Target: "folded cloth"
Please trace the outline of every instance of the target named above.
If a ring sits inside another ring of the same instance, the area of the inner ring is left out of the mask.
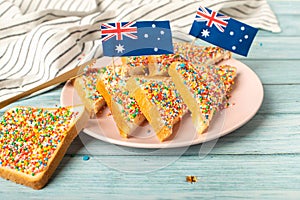
[[[41,0],[37,1],[27,0],[0,0],[0,102],[11,97],[37,86],[73,68],[84,60],[102,57],[102,52],[100,26],[103,22],[147,20],[170,20],[174,39],[189,41],[193,38],[188,35],[189,30],[194,19],[197,8],[201,5],[220,12],[243,22],[262,29],[274,32],[279,32],[280,30],[276,17],[269,6],[266,0],[221,0],[140,0],[135,1],[127,0]]]

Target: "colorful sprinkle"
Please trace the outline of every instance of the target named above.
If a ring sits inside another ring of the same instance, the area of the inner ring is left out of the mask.
[[[91,158],[87,155],[84,155],[82,159],[85,161],[87,161]]]
[[[168,73],[168,69],[170,65],[174,62],[185,62],[186,60],[181,55],[175,54],[165,54],[161,55],[153,56],[154,61],[156,70],[160,75],[161,73],[163,74],[165,73],[166,74]]]
[[[5,113],[0,120],[0,166],[22,172],[33,176],[45,170],[50,160],[65,137],[70,125],[76,117],[77,113],[73,112],[68,109],[63,107],[53,110],[49,110],[26,107],[21,107],[19,108],[15,108]]]
[[[169,66],[174,62],[189,62],[195,65],[203,66],[210,65],[218,63],[223,60],[228,59],[232,56],[230,52],[219,47],[213,46],[201,46],[193,45],[186,43],[174,43],[174,54],[172,54],[152,56],[156,72],[151,74],[154,75],[167,75]]]
[[[128,67],[132,69],[132,68],[141,67],[145,68],[148,67],[149,61],[148,57],[146,56],[129,56],[131,57],[126,57],[125,65],[126,63]]]
[[[127,75],[135,69],[140,68],[144,74],[148,73],[149,61],[149,57],[147,56],[131,56],[127,57],[123,57],[122,61],[123,63],[123,71],[122,73]]]
[[[225,59],[229,59],[231,57],[231,53],[228,51],[222,48],[215,46],[203,46],[193,45],[186,43],[174,43],[174,53],[180,55],[188,61],[195,65],[207,65],[216,64],[221,61]]]
[[[102,70],[94,68],[88,66],[86,67],[85,67],[83,76],[82,77],[83,82],[82,86],[83,85],[82,89],[88,91],[86,92],[87,96],[86,95],[87,99],[90,99],[94,101],[95,102],[103,99],[102,95],[97,91],[96,87],[97,79]]]

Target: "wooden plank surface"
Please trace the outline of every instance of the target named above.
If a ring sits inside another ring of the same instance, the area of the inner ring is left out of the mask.
[[[166,199],[175,198],[179,199],[200,198],[209,199],[218,197],[222,199],[227,198],[242,198],[249,197],[253,199],[271,199],[275,197],[281,198],[294,197],[295,194],[299,195],[299,189],[297,184],[300,178],[300,164],[297,160],[297,156],[293,155],[210,155],[203,159],[190,156],[182,156],[177,159],[176,162],[172,162],[158,170],[150,171],[155,167],[151,166],[155,163],[163,162],[166,157],[158,157],[136,156],[126,157],[126,164],[123,156],[112,156],[92,158],[88,161],[84,161],[81,156],[65,156],[61,164],[45,189],[38,191],[28,189],[23,186],[17,186],[13,183],[0,180],[0,185],[5,187],[5,192],[0,193],[4,199],[9,198],[16,195],[16,189],[24,196],[35,196],[44,199],[55,196],[61,199],[81,199],[91,199],[100,197],[104,199],[113,198],[123,198],[130,194],[130,199]],[[193,175],[198,177],[198,182],[192,184],[185,181],[187,175]],[[131,173],[124,171],[129,169],[140,170]],[[112,169],[112,167],[125,165],[126,167],[116,169]],[[103,162],[108,163],[111,165],[104,165]]]
[[[1,179],[0,199],[21,199],[25,198],[46,199],[122,199],[126,197],[132,199],[186,199],[193,198],[216,199],[300,199],[300,193],[300,60],[300,21],[296,20],[300,15],[300,0],[268,0],[280,22],[282,31],[276,34],[264,31],[260,31],[247,58],[235,56],[253,70],[261,79],[264,89],[264,100],[262,106],[258,112],[248,123],[231,133],[210,143],[195,145],[188,148],[181,148],[161,150],[138,149],[113,145],[90,137],[82,132],[71,145],[67,153],[47,186],[43,189],[38,191]],[[43,94],[16,102],[0,111],[0,115],[10,107],[18,105],[34,105],[40,107],[56,107],[60,105],[60,95],[63,84]],[[198,177],[198,182],[192,184],[185,181],[187,175],[193,175]],[[210,150],[209,155],[205,154],[205,150]],[[84,159],[88,156],[89,160]]]

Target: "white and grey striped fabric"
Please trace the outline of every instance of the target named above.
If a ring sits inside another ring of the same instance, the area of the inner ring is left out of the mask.
[[[279,32],[280,28],[277,20],[274,14],[265,0],[41,0],[37,1],[29,0],[0,0],[0,102],[45,82],[73,68],[83,60],[101,57],[102,51],[99,26],[104,22],[144,20],[170,20],[174,38],[188,41],[192,38],[187,34],[193,21],[196,11],[200,4],[215,10],[220,10],[225,14],[259,28],[274,32]]]

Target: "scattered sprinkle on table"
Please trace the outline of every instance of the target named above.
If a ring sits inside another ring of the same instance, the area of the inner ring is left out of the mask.
[[[83,158],[84,161],[87,161],[91,158],[87,155],[84,155]]]

